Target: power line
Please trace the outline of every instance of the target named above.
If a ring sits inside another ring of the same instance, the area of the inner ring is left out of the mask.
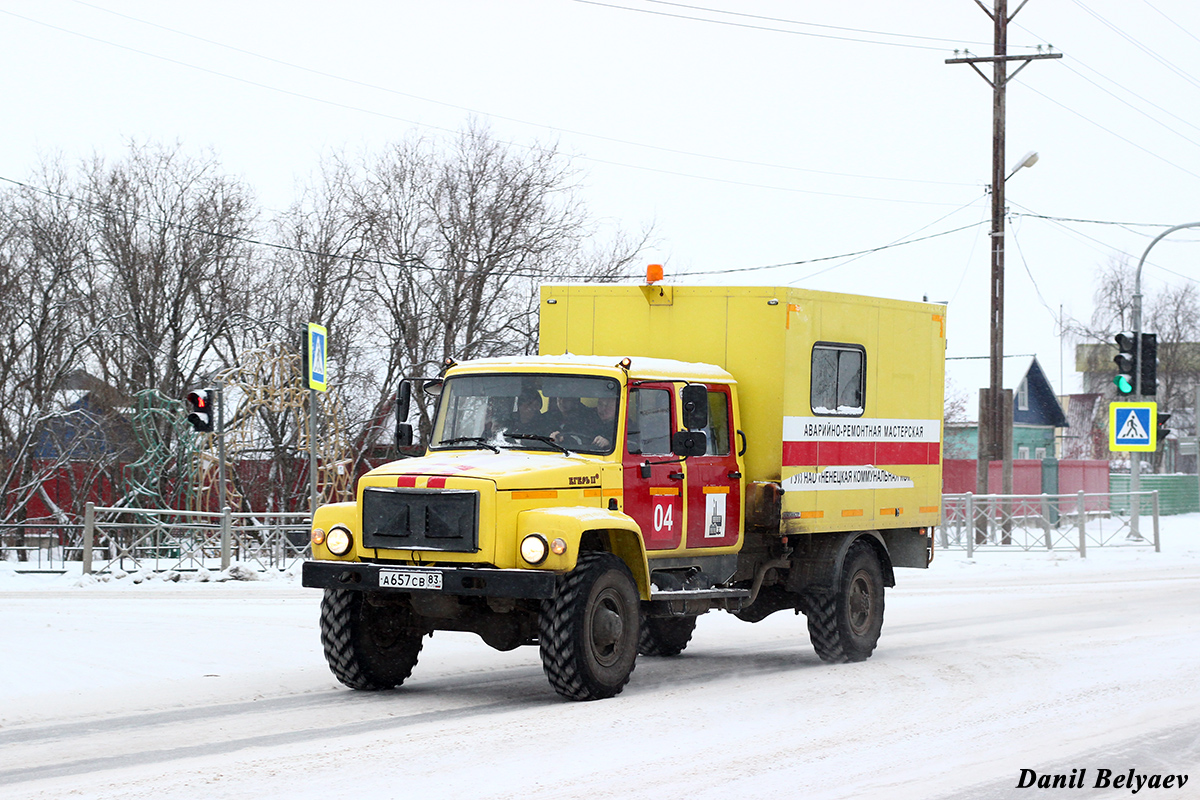
[[[1027,89],[1065,110],[1077,116],[1087,122],[1149,155],[1196,178],[1200,178],[1200,175],[1117,133],[1064,104],[1029,85],[1024,85]]]
[[[932,239],[952,234],[978,226],[981,223],[972,223],[961,227],[914,239],[895,242],[868,249],[842,254],[754,267],[737,268],[690,272],[685,276],[699,276],[748,273],[778,268],[816,263],[859,256]]]
[[[1046,220],[1052,223],[1073,237],[1085,239],[1101,246],[1105,249],[1091,247],[1099,253],[1109,255],[1116,254],[1131,259],[1138,258],[1135,255],[1108,243],[1067,226],[1066,222],[1098,224],[1113,226],[1137,225],[1167,228],[1174,227],[1169,224],[1127,223],[1057,217],[1039,214],[1018,203],[1013,203],[1016,207],[1024,208],[1030,213],[1017,216],[1027,216]],[[1176,276],[1190,282],[1200,283],[1197,278],[1180,273],[1147,260],[1147,265]]]
[[[1018,213],[1011,214],[1011,216],[1036,218],[1064,222],[1070,222],[1105,225],[1125,227],[1148,227],[1163,228],[1172,227],[1169,223],[1151,223],[1098,220],[1045,215],[1030,212],[1026,213]]]
[[[1157,124],[1193,145],[1200,147],[1200,143],[1195,140],[1171,127],[1164,122],[1126,100],[1120,97],[1105,87],[1087,77],[1078,71],[1066,65],[1069,70],[1081,78],[1125,105]]]
[[[1180,116],[1169,109],[1150,100],[1143,93],[1132,90],[1110,76],[1102,72],[1073,54],[1072,61],[1090,71],[1138,100],[1143,102],[1164,113],[1178,121],[1200,131],[1200,126]],[[1088,79],[1072,68],[1070,64],[1060,62],[1063,66],[1088,81]],[[1025,26],[1013,23],[1030,35],[1037,37],[1038,35]]]
[[[280,251],[323,258],[405,269],[413,269],[413,263],[344,255],[204,229],[155,217],[148,217],[152,222],[173,228]],[[757,272],[780,267],[801,265],[858,256],[944,236],[974,227],[980,223],[973,224],[915,239],[895,242],[861,251],[777,264],[743,268],[682,273],[681,277]],[[6,177],[0,175],[0,181],[28,190],[66,201],[93,210],[107,210],[115,207],[110,204],[97,203]],[[594,279],[595,275],[550,275],[540,272],[510,272],[505,275],[516,277],[537,278],[552,277],[556,279],[577,280]],[[457,273],[468,270],[451,267],[438,267],[421,263],[420,268],[436,272]],[[638,273],[617,273],[614,278],[638,278]]]
[[[664,0],[644,0],[644,2],[705,12],[780,23],[880,36],[887,36],[953,44],[961,47],[964,44],[972,44],[983,45],[991,43],[977,42],[965,42],[959,39],[954,39],[862,29],[825,24],[808,22],[790,19],[745,13]]]
[[[470,270],[452,267],[440,267],[422,263],[417,265],[412,262],[401,262],[353,255],[349,256],[242,236],[204,229],[158,217],[146,216],[147,221],[164,226],[198,234],[279,251],[328,259],[404,269],[411,269],[415,266],[434,272],[451,273],[462,273]],[[98,203],[29,184],[0,175],[0,181],[31,191],[78,205],[84,209],[106,211],[117,207],[110,204]],[[595,275],[584,274],[574,275],[548,275],[542,272],[506,272],[507,277],[542,278],[552,277],[556,279],[575,280],[595,279]],[[619,273],[613,277],[634,277],[624,273]]]
[[[1034,288],[1040,303],[1050,314],[1052,319],[1057,320],[1053,310],[1045,299],[1036,280],[1020,245],[1015,226],[1012,230],[1013,240],[1025,270]]]
[[[888,246],[896,246],[923,231],[943,221],[976,203],[983,196],[981,196],[916,230],[891,242]],[[843,262],[809,274],[789,282],[789,285],[794,285],[800,282],[834,270],[866,256],[870,252],[863,252]]]
[[[1200,131],[1200,126],[1149,99],[1142,94],[1128,88],[1078,58],[1073,58],[1074,62],[1103,78],[1135,98],[1179,121],[1188,126]],[[1062,65],[1086,80],[1088,79],[1069,65]]]
[[[1063,222],[1056,218],[1047,216],[1045,219],[1067,233],[1074,238],[1085,239],[1096,244],[1101,245],[1104,249],[1095,248],[1085,243],[1085,246],[1091,247],[1099,253],[1110,256],[1114,253],[1131,258],[1134,258],[1131,254],[1117,247],[1069,227]],[[1012,205],[1022,208],[1028,208],[1018,203],[1010,201]]]
[[[899,42],[890,42],[783,29],[773,27],[705,18],[649,9],[637,8],[596,0],[574,0],[574,2],[624,11],[699,22],[745,29],[764,31],[783,34],[842,41],[942,52],[947,48]]]
[[[251,79],[227,73],[96,37],[12,12],[0,8],[1,13],[85,39],[219,77],[305,100],[405,123],[417,127],[430,129],[452,134],[456,132],[445,127],[410,119],[379,111],[310,95],[259,82]],[[921,205],[953,205],[949,203],[929,201],[918,201],[905,198],[891,198],[820,191],[726,179],[716,177],[604,159],[583,155],[573,156],[584,161],[675,176],[749,187],[820,196]],[[761,162],[751,162],[730,158],[706,156],[702,154],[683,151],[672,151],[677,153],[769,167],[780,166]],[[504,141],[500,143],[529,150],[544,151],[541,146],[509,141]],[[671,149],[614,139],[607,140],[666,151]],[[845,173],[825,173],[825,174],[874,179],[875,176],[852,175]],[[785,169],[792,169],[809,172],[818,171],[789,167],[779,167]],[[941,182],[930,182],[946,185],[971,185],[969,184],[945,184]],[[372,87],[387,91],[394,91],[381,87]],[[297,69],[307,70],[308,68],[296,66]],[[908,181],[909,179],[882,179]],[[609,137],[597,136],[596,138],[606,139]],[[344,79],[356,83],[351,79]]]
[[[955,203],[936,201],[923,201],[904,198],[894,198],[858,195],[812,190],[735,180],[695,174],[661,168],[617,162],[589,156],[577,156],[580,160],[649,172],[746,187],[818,196],[905,204],[910,205],[949,206]]]
[[[1127,41],[1186,81],[1197,87],[1200,87],[1200,80],[1161,55],[1154,50],[1120,28],[1101,15],[1078,0],[1072,0],[1074,4],[1109,28],[1119,36]]]
[[[946,356],[945,360],[949,361],[954,360],[985,360],[991,357],[986,355],[984,356]],[[1032,353],[1028,354],[1005,354],[1003,358],[1035,358],[1037,357],[1036,353]]]
[[[922,179],[868,175],[821,170],[685,150],[540,123],[496,113],[483,111],[477,109],[427,97],[309,67],[273,57],[95,5],[85,0],[72,0],[74,3],[160,30],[303,72],[365,88],[490,118],[543,129],[558,134],[569,134],[618,144],[687,156],[731,163],[840,177],[913,183],[965,186],[970,184]]]
[[[959,280],[955,287],[954,291],[950,297],[950,302],[952,302],[957,298],[974,257],[974,253],[977,247],[979,239],[979,229],[977,228],[976,233],[972,240],[972,245],[964,264]],[[980,227],[986,221],[989,210],[985,205],[982,210],[984,216],[979,221]]]
[[[1169,16],[1147,0],[1143,0],[1144,3],[1189,36],[1195,40],[1200,41],[1200,37],[1198,37],[1192,32]]]

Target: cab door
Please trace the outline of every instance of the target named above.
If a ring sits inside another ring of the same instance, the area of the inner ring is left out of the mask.
[[[643,383],[629,389],[623,452],[623,487],[624,511],[640,525],[647,550],[673,550],[681,546],[684,528],[683,468],[671,451],[671,438],[674,427],[676,403],[672,385],[668,383]]]
[[[738,543],[741,530],[742,477],[736,456],[730,386],[716,384],[707,386],[709,424],[705,429],[707,448],[704,456],[692,456],[686,459],[687,487],[687,548],[699,548],[732,546]]]

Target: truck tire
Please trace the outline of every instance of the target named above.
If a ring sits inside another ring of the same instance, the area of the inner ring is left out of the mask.
[[[551,685],[559,695],[571,700],[593,700],[616,696],[629,680],[635,665],[639,642],[640,600],[631,572],[620,559],[607,553],[584,553],[579,556],[576,568],[561,579],[556,598],[544,601],[539,620],[539,646],[544,671]]]
[[[884,584],[879,559],[873,547],[864,541],[852,544],[846,555],[836,591],[809,596],[806,611],[810,639],[819,657],[828,663],[843,663],[863,661],[870,657],[877,644],[881,631],[884,612]]]
[[[332,672],[341,683],[355,690],[382,690],[401,685],[411,674],[423,645],[424,630],[416,625],[410,608],[405,605],[375,605],[367,601],[364,592],[341,589],[325,589],[320,616],[321,639],[326,659]]]
[[[643,618],[641,622],[641,631],[638,651],[641,656],[666,657],[679,655],[689,643],[696,625],[697,616],[690,616],[663,618]]]

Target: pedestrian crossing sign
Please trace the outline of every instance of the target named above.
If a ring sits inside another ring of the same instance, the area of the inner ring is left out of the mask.
[[[1109,430],[1110,434],[1110,451],[1118,452],[1127,451],[1156,451],[1157,411],[1155,402],[1112,402],[1110,406]]]
[[[327,328],[315,323],[308,323],[305,344],[307,381],[310,389],[323,392],[327,390]]]

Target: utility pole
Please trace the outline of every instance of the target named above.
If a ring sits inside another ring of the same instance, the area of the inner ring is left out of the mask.
[[[1063,57],[1061,53],[1039,53],[1031,55],[1011,56],[1007,54],[1007,25],[1029,0],[1022,0],[1012,15],[1007,12],[1007,0],[994,0],[994,9],[988,9],[981,0],[974,0],[994,21],[994,55],[989,57],[966,55],[945,60],[947,64],[967,63],[993,88],[993,125],[992,204],[990,308],[991,337],[990,342],[990,389],[981,391],[977,493],[987,495],[989,463],[995,460],[1003,461],[1002,494],[1012,494],[1012,416],[1011,391],[1006,401],[1003,383],[1004,262],[1005,186],[1005,154],[1006,90],[1008,82],[1033,60]],[[977,65],[990,62],[993,66],[992,77],[988,77]],[[1006,74],[1009,61],[1024,62],[1010,75]]]

